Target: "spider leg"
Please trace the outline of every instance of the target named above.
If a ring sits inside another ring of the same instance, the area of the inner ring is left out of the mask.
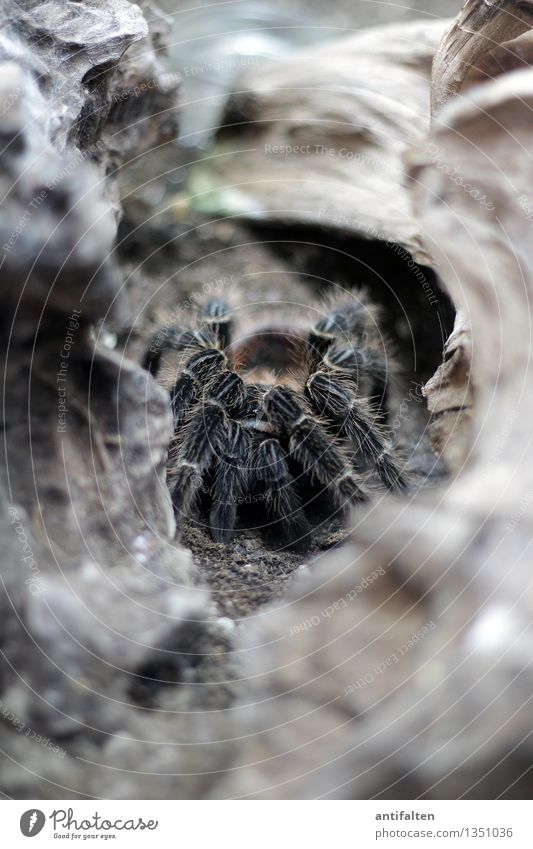
[[[290,547],[302,546],[303,542],[310,532],[310,527],[302,508],[301,501],[294,479],[290,473],[283,449],[277,439],[265,439],[258,447],[254,461],[254,473],[264,493],[268,511],[276,522]]]
[[[196,330],[174,326],[165,326],[156,332],[152,337],[141,362],[142,367],[155,376],[159,372],[162,356],[168,352],[183,352],[196,350],[213,346],[215,340],[208,331]]]
[[[288,387],[277,386],[270,389],[265,398],[266,409],[269,416],[281,430],[288,436],[290,453],[309,476],[331,489],[338,501],[363,501],[368,498],[343,452],[335,445],[332,439],[317,420],[307,413],[303,405]]]
[[[211,467],[220,451],[226,430],[226,415],[222,407],[218,404],[206,401],[194,414],[186,426],[183,438],[176,459],[176,467],[172,481],[172,501],[176,515],[189,515],[203,486],[203,477],[207,470]]]
[[[211,492],[213,498],[209,519],[209,523],[212,537],[215,542],[228,543],[231,539],[237,516],[237,506],[246,488],[251,442],[250,438],[237,422],[230,419],[223,453],[217,465],[214,482]]]
[[[242,405],[244,398],[244,386],[240,377],[233,372],[225,371],[213,380],[207,389],[203,401],[193,408],[191,417],[185,426],[183,437],[176,458],[176,469],[173,476],[172,487],[172,501],[176,515],[189,515],[203,486],[204,475],[216,465],[224,444],[228,426],[228,413],[238,409]],[[219,350],[214,352],[224,357]]]
[[[352,345],[344,346],[333,344],[323,357],[324,365],[330,370],[351,381],[362,396],[376,398],[381,410],[386,414],[388,403],[388,370],[386,361],[378,352]]]
[[[180,428],[190,408],[198,399],[202,386],[226,365],[226,359],[224,354],[216,348],[207,348],[189,357],[170,391],[171,405],[174,417],[174,429],[176,430]]]
[[[202,320],[210,329],[217,340],[221,349],[225,350],[231,345],[232,323],[232,317],[229,307],[223,300],[217,299],[210,299],[203,307],[201,312]]]
[[[339,339],[346,340],[363,332],[367,325],[367,310],[364,304],[360,301],[351,298],[340,303],[319,319],[310,331],[308,340],[310,348],[318,360],[324,355],[332,343]]]
[[[370,419],[372,410],[366,403],[357,397],[349,386],[325,372],[315,372],[306,382],[306,393],[318,414],[323,415],[339,428],[339,431],[349,438],[356,450],[365,461],[373,463],[380,478],[386,487],[399,492],[407,490],[406,481],[388,449],[386,441],[379,430]]]

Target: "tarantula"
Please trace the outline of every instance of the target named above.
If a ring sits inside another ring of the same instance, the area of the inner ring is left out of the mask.
[[[406,478],[396,463],[384,434],[389,383],[387,364],[376,328],[375,311],[360,293],[330,300],[329,307],[313,325],[272,323],[254,328],[234,340],[232,310],[221,300],[210,300],[201,310],[195,327],[165,326],[153,336],[142,363],[154,376],[159,373],[163,354],[177,351],[180,359],[170,390],[175,432],[169,452],[169,484],[178,526],[198,506],[205,515],[214,541],[229,542],[239,516],[249,504],[262,504],[266,527],[279,544],[291,547],[305,546],[310,534],[309,514],[325,502],[336,511],[368,498],[364,472],[373,467],[384,487],[397,492],[406,489]]]

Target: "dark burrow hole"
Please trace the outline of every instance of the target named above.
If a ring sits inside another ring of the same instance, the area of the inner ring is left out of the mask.
[[[421,389],[442,362],[444,345],[453,328],[454,308],[433,270],[417,262],[401,246],[323,227],[240,222],[232,220],[213,222],[197,216],[178,223],[163,214],[147,222],[125,218],[121,224],[119,250],[126,267],[140,267],[139,279],[146,288],[140,301],[150,305],[140,312],[151,331],[170,313],[201,296],[203,283],[209,284],[218,279],[230,279],[227,291],[231,298],[234,285],[252,307],[256,296],[261,301],[273,280],[273,289],[291,301],[291,279],[295,279],[295,300],[316,304],[325,294],[339,289],[349,291],[364,287],[373,303],[380,308],[382,329],[399,364],[400,383],[391,405],[392,418],[401,403],[407,401],[407,412],[396,435],[400,451],[409,457],[409,473],[414,476],[416,489],[438,483],[446,472],[432,451],[427,434],[428,414]],[[222,546],[215,546],[220,553],[220,568],[233,574],[232,562],[241,547],[251,545],[248,559],[252,565],[273,548],[263,534],[249,529],[265,523],[248,516],[245,504],[238,532],[222,555]],[[323,521],[321,510],[317,515],[314,551],[342,543],[339,529],[345,526],[340,515],[330,511],[330,520]],[[186,545],[190,546],[198,562],[208,563],[219,558],[201,520],[197,532],[187,534]],[[135,349],[139,361],[147,335],[139,334],[127,343]],[[290,560],[289,573],[309,556],[305,553]],[[149,669],[146,679],[179,675],[179,670],[166,670],[165,675],[157,676]],[[265,592],[254,587],[254,593],[264,604]],[[244,577],[239,570],[235,583],[243,589]],[[150,301],[150,287],[159,294]],[[254,277],[262,282],[254,288]]]
[[[401,361],[402,372],[407,379],[425,383],[434,373],[442,361],[444,345],[453,328],[455,312],[452,302],[442,288],[437,276],[432,269],[416,262],[402,246],[373,239],[364,239],[322,228],[254,225],[251,229],[259,239],[268,244],[273,252],[282,257],[297,271],[308,276],[312,287],[311,294],[318,295],[326,294],[339,287],[348,290],[363,286],[368,292],[371,300],[381,308],[381,326]]]
[[[272,254],[273,266],[282,275],[284,269],[306,283],[309,293],[309,303],[332,291],[366,288],[372,302],[380,306],[382,328],[399,358],[405,378],[423,384],[432,376],[442,361],[445,342],[452,330],[455,312],[452,304],[432,269],[417,263],[402,246],[321,227],[230,222],[235,231],[234,235],[221,228],[228,224],[197,219],[178,224],[166,215],[143,221],[124,218],[119,229],[118,254],[140,270],[143,282],[149,285],[152,277],[162,302],[160,312],[182,306],[203,289],[200,280],[205,280],[208,287],[215,280],[230,276],[237,282],[236,270],[246,274],[254,265],[255,255],[261,252],[258,266],[265,263],[264,252]],[[157,297],[146,308],[147,313],[154,314]]]

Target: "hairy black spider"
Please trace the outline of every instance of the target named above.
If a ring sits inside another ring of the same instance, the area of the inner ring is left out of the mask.
[[[387,489],[398,492],[406,490],[406,479],[391,452],[383,425],[387,414],[389,370],[376,322],[376,312],[360,292],[332,299],[317,322],[272,322],[251,328],[247,333],[234,334],[232,311],[221,300],[211,300],[202,308],[195,327],[163,326],[152,339],[142,365],[154,375],[159,374],[162,356],[170,351],[178,353],[177,371],[169,388],[174,420],[174,436],[169,452],[168,479],[178,525],[198,507],[205,516],[214,541],[230,542],[241,505],[260,504],[265,526],[278,544],[299,547],[309,544],[310,530],[309,517],[321,501],[329,506],[330,513],[368,498],[367,480],[371,470]]]

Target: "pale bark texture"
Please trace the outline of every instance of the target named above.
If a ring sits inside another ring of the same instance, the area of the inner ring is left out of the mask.
[[[443,21],[395,25],[372,29],[299,52],[292,58],[245,73],[229,102],[213,155],[193,170],[189,182],[190,202],[195,209],[213,214],[235,215],[252,221],[321,227],[364,239],[397,242],[423,263],[430,263],[408,204],[402,156],[410,145],[420,142],[429,124],[429,82],[432,58],[443,34]]]
[[[194,742],[207,742],[201,716],[195,713],[181,730],[172,719],[179,702],[186,712],[207,695],[193,683],[228,675],[216,661],[225,646],[225,634],[211,622],[207,596],[187,551],[172,544],[174,521],[165,481],[167,448],[172,426],[167,395],[146,372],[103,345],[98,321],[120,310],[121,280],[113,254],[118,214],[113,169],[132,153],[157,144],[176,126],[176,82],[161,76],[150,29],[139,6],[124,1],[64,3],[6,2],[0,45],[1,161],[1,352],[3,388],[0,499],[2,574],[0,601],[0,737],[2,794],[17,798],[201,795],[224,746],[196,747]],[[168,714],[143,712],[172,693]],[[198,771],[205,777],[187,779],[185,789],[179,774]],[[208,693],[224,694],[224,687],[208,689]]]
[[[531,203],[533,71],[508,75],[473,92],[469,103],[457,100],[443,112],[427,143],[410,157],[416,212],[429,250],[436,257],[442,278],[472,329],[472,380],[476,386],[470,438],[454,481],[442,491],[409,501],[383,498],[353,530],[351,545],[296,584],[286,605],[265,618],[245,644],[258,710],[242,707],[244,738],[232,793],[249,797],[408,797],[437,798],[515,796],[531,795],[531,652],[533,604],[529,547],[533,533],[533,464],[531,453],[533,246],[530,215],[525,212]],[[440,147],[443,162],[488,199],[484,207],[428,155],[428,145]]]
[[[164,467],[172,426],[169,395],[134,362],[108,348],[99,321],[119,314],[122,282],[113,247],[121,211],[113,172],[140,151],[156,148],[177,131],[177,80],[163,71],[160,50],[168,26],[151,2],[5,2],[0,51],[2,254],[0,278],[3,393],[0,534],[3,556],[0,601],[0,748],[3,752],[0,792],[16,798],[382,798],[531,797],[533,604],[530,545],[533,532],[532,361],[533,235],[533,70],[509,70],[529,56],[529,3],[468,3],[441,46],[434,71],[436,113],[430,131],[430,61],[442,34],[442,24],[397,26],[358,35],[253,74],[244,93],[232,96],[210,170],[194,169],[188,203],[256,224],[335,230],[377,251],[399,248],[395,269],[415,260],[435,269],[458,310],[440,367],[425,387],[435,447],[452,474],[401,498],[380,492],[353,516],[347,541],[340,530],[303,562],[242,533],[233,547],[198,543],[204,531],[197,527],[187,536],[204,560],[177,545]],[[217,271],[231,239],[224,227],[218,243],[205,249]],[[422,288],[406,323],[434,308]],[[173,277],[176,254],[161,250],[162,279]],[[298,297],[309,306],[308,275],[299,280]],[[210,576],[219,598],[207,592],[199,570]],[[266,240],[261,246],[265,275],[271,270]],[[387,291],[397,295],[398,280],[386,278]],[[288,280],[295,269],[283,258]]]
[[[498,2],[491,0],[466,0],[462,10],[448,29],[436,54],[433,67],[432,111],[436,113],[446,102],[463,93],[472,85],[484,82],[511,70],[527,69],[533,57],[533,43],[531,33],[533,22],[533,4],[528,0],[505,0]]]

